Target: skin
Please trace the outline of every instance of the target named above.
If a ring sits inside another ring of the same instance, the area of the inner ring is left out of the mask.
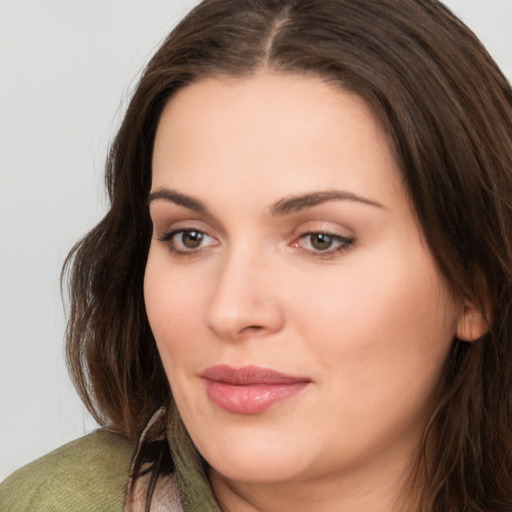
[[[455,334],[467,338],[477,335],[475,310],[453,299],[423,239],[384,131],[361,98],[316,78],[262,72],[247,79],[208,78],[180,90],[166,106],[157,131],[153,159],[151,215],[154,228],[145,277],[145,297],[148,316],[179,411],[196,446],[211,466],[211,484],[224,511],[396,511],[431,408],[434,390]],[[310,384],[298,394],[257,414],[241,415],[225,411],[209,400],[201,372],[217,363],[238,367],[251,364],[310,379]],[[320,191],[338,191],[350,197],[327,200],[313,206],[277,212],[284,199]],[[171,190],[200,202],[208,211],[200,211],[195,203],[177,204]],[[331,234],[321,245],[312,233]],[[189,230],[203,233],[198,242]]]

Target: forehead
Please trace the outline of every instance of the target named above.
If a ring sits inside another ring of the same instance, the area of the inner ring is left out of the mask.
[[[221,180],[242,191],[244,183],[249,186],[248,191],[255,194],[258,187],[264,184],[281,193],[290,192],[283,189],[283,181],[298,189],[291,192],[301,192],[300,188],[330,188],[342,185],[351,189],[355,193],[381,188],[384,181],[394,186],[399,173],[384,131],[377,119],[362,98],[316,77],[264,73],[248,78],[210,78],[199,81],[180,90],[169,102],[162,113],[155,140],[153,159],[153,188],[162,186],[187,187],[194,185],[206,191]]]

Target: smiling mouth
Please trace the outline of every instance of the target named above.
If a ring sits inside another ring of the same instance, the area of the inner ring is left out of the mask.
[[[218,365],[206,369],[201,375],[205,382],[207,395],[210,401],[227,412],[238,414],[254,414],[263,412],[274,405],[298,394],[312,383],[311,379],[287,375],[270,369],[256,366],[246,366],[239,368],[234,368],[227,365]]]

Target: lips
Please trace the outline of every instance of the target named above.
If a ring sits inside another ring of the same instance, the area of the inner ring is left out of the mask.
[[[234,368],[227,365],[217,365],[207,369],[200,375],[205,380],[207,395],[210,401],[221,408],[231,413],[238,414],[254,414],[262,412],[274,405],[290,398],[304,390],[311,382],[309,378],[291,376],[266,368],[255,366],[246,366],[239,368]]]

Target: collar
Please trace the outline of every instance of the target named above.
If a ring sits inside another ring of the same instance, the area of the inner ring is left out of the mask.
[[[146,512],[146,499],[151,491],[155,462],[165,450],[168,451],[166,432],[167,420],[167,411],[166,407],[161,407],[152,417],[140,436],[135,454],[132,461],[125,505],[125,512]],[[154,489],[150,506],[150,512],[183,512],[177,476],[174,472],[169,474],[159,474],[154,484]]]

